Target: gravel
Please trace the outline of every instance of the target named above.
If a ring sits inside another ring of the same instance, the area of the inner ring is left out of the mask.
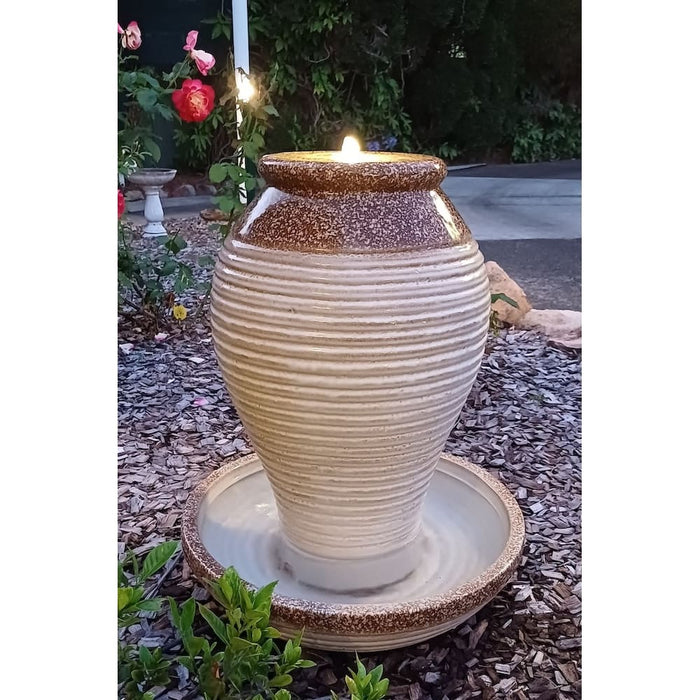
[[[548,346],[546,339],[531,332],[509,330],[490,338],[480,373],[444,451],[465,456],[500,478],[516,497],[525,515],[527,538],[522,562],[513,581],[488,605],[458,629],[414,647],[362,656],[370,667],[381,662],[391,682],[389,697],[416,700],[515,698],[519,700],[575,699],[581,697],[581,556],[580,527],[581,489],[580,358]],[[118,415],[119,419],[119,552],[128,547],[141,554],[162,540],[178,538],[181,509],[194,486],[227,458],[250,453],[250,445],[223,384],[214,355],[204,300],[201,311],[161,331],[160,341],[129,318],[120,318]],[[318,665],[297,675],[292,690],[302,698],[321,698],[342,690],[342,679],[355,657],[351,654],[307,651]],[[199,256],[211,255],[219,248],[219,236],[196,218],[168,223],[189,241],[186,255],[194,264]],[[125,639],[176,649],[177,641],[165,615],[136,624],[124,633]],[[208,597],[180,556],[158,593],[183,598],[192,594],[201,600]],[[161,698],[196,698],[189,681],[162,693]],[[203,298],[195,294],[187,299],[188,308],[195,308]],[[206,280],[211,272],[197,268],[198,279]],[[153,247],[155,241],[142,241],[138,246]]]

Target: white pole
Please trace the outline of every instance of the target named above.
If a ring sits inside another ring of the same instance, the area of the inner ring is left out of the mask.
[[[247,5],[247,0],[232,0],[233,49],[234,55],[234,69],[241,68],[246,75],[250,73],[249,60],[248,20]]]
[[[241,70],[247,77],[250,71],[249,60],[248,25],[247,0],[232,0],[232,14],[234,69],[236,82],[239,92],[241,87]],[[239,99],[236,103],[237,136],[240,141],[239,126],[242,120],[242,115]],[[247,205],[247,190],[242,186],[239,195],[242,203]],[[245,159],[242,155],[239,162],[240,167],[245,168]]]

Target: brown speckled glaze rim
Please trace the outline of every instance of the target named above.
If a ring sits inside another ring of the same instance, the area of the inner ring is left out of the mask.
[[[510,531],[504,548],[496,561],[477,577],[442,595],[394,604],[336,604],[305,600],[274,594],[272,600],[272,619],[281,619],[290,626],[333,633],[355,635],[406,631],[432,627],[457,618],[488,603],[508,582],[518,567],[525,540],[525,526],[522,512],[515,499],[502,482],[464,458],[443,453],[440,458],[466,469],[482,481],[496,494],[506,510],[510,524]],[[200,507],[209,489],[232,471],[260,458],[254,454],[234,459],[223,465],[198,484],[187,500],[182,517],[182,545],[184,554],[193,573],[204,582],[217,578],[224,572],[224,567],[213,558],[201,541],[197,522]]]
[[[447,174],[446,163],[437,157],[414,154],[383,152],[361,152],[359,162],[346,162],[335,159],[339,152],[318,151],[314,152],[288,152],[269,154],[261,157],[258,164],[258,171],[268,185],[292,194],[334,193],[345,194],[356,192],[393,192],[437,189]]]

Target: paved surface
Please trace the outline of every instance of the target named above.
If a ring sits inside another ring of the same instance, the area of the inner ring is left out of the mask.
[[[525,239],[521,240],[482,241],[478,244],[486,259],[496,261],[523,289],[534,308],[581,310],[581,239]]]
[[[563,162],[516,165],[496,165],[450,171],[443,188],[471,229],[487,260],[494,260],[522,287],[535,308],[581,309],[581,161],[561,161]]]
[[[527,178],[556,179],[566,179],[581,180],[581,160],[566,160],[562,161],[524,164],[490,165],[460,169],[450,169],[450,176],[467,177]]]
[[[569,179],[538,179],[491,177],[459,177],[451,173],[443,183],[443,188],[469,226],[477,240],[516,240],[532,238],[571,239],[581,237],[581,181]]]

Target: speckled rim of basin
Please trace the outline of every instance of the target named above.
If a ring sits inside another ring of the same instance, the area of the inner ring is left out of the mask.
[[[360,152],[357,162],[346,162],[338,159],[339,152],[327,151],[311,152],[286,152],[261,156],[258,165],[258,171],[268,185],[293,194],[371,192],[390,192],[437,189],[447,173],[446,165],[440,158],[415,154],[383,152]]]
[[[510,529],[504,548],[498,558],[481,575],[442,595],[394,604],[336,604],[305,600],[274,594],[272,600],[272,618],[282,619],[289,626],[339,634],[382,634],[440,626],[486,604],[507,584],[519,564],[525,536],[524,518],[516,500],[502,483],[483,469],[460,457],[442,453],[441,458],[464,468],[483,481],[501,501],[509,517]],[[256,453],[226,463],[198,484],[186,502],[182,518],[182,543],[184,554],[193,573],[204,581],[218,578],[224,571],[224,567],[211,556],[201,541],[197,522],[199,509],[209,489],[235,469],[258,459]]]

